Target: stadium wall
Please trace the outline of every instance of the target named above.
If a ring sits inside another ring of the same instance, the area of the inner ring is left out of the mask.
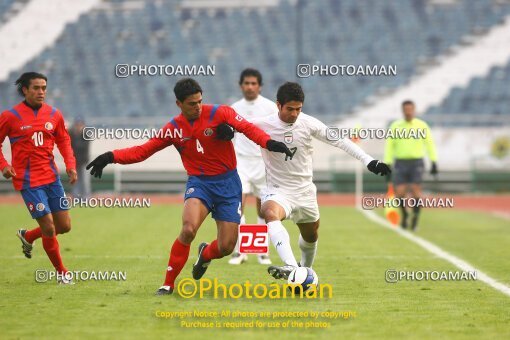
[[[501,128],[436,128],[432,130],[438,151],[440,175],[437,179],[425,174],[425,189],[436,191],[466,192],[470,191],[493,192],[510,191],[510,126]],[[171,147],[159,152],[142,163],[134,164],[128,166],[116,165],[107,167],[103,180],[93,180],[93,190],[106,191],[117,191],[180,192],[186,178],[179,155],[175,149]],[[341,150],[321,142],[314,141],[314,177],[320,192],[354,192],[354,173],[356,162]],[[107,151],[142,144],[144,140],[123,139],[117,140],[103,139],[91,142],[91,158]],[[384,140],[362,140],[359,145],[375,158],[383,158]],[[385,181],[375,176],[364,176],[364,186],[367,191],[385,191]],[[0,183],[0,192],[12,191],[11,182],[1,178]],[[63,174],[65,169],[62,156],[55,151],[57,165]],[[9,142],[7,138],[2,148],[7,160],[11,159]]]

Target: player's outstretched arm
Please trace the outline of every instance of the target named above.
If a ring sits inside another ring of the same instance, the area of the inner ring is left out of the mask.
[[[270,151],[275,152],[283,153],[292,158],[293,154],[287,146],[282,142],[276,141],[271,139],[269,140],[268,140],[266,145],[266,149]]]
[[[90,173],[92,176],[101,178],[103,169],[109,164],[113,163],[126,164],[131,164],[140,162],[148,158],[153,154],[169,145],[164,141],[156,139],[152,139],[143,145],[122,149],[107,152],[97,157],[87,165],[86,170],[92,169]]]
[[[95,177],[101,178],[103,168],[112,163],[125,164],[131,164],[144,161],[155,153],[173,144],[173,139],[170,137],[155,137],[141,145],[107,152],[99,156],[87,165],[86,170],[92,169],[90,173]],[[168,129],[173,129],[173,125],[169,123],[163,129],[164,132]],[[163,136],[172,136],[173,134],[160,133]]]
[[[351,140],[342,138],[337,134],[331,133],[331,129],[323,123],[317,119],[311,116],[307,116],[307,126],[310,127],[312,136],[326,143],[341,149],[353,157],[363,162],[366,167],[369,163],[375,159],[368,154],[354,143]]]
[[[265,149],[267,142],[270,138],[270,136],[262,130],[253,124],[249,122],[240,115],[235,112],[235,110],[230,107],[226,106],[220,106],[218,109],[217,114],[221,114],[222,120],[227,124],[232,127],[239,132],[243,133],[246,137],[254,142]],[[217,127],[219,128],[223,125],[221,124]]]
[[[220,123],[216,128],[216,138],[220,140],[229,141],[233,139],[235,134],[235,129],[230,125],[226,123]]]
[[[271,139],[269,135],[261,129],[246,120],[238,114],[230,107],[222,106],[220,108],[226,122],[219,125],[217,129],[217,134],[219,133],[218,128],[223,125],[226,125],[244,134],[248,138],[260,146],[270,151],[284,153],[291,158],[293,154],[283,142],[279,142]],[[226,127],[221,127],[221,131],[228,132]],[[229,136],[231,134],[225,133]],[[233,138],[233,133],[231,138],[229,140]]]
[[[113,163],[114,161],[114,157],[113,152],[109,151],[97,157],[86,166],[86,170],[87,170],[91,169],[90,173],[92,176],[101,178],[103,169],[109,164]]]
[[[363,162],[369,171],[382,176],[391,174],[391,170],[388,165],[378,160],[376,160],[350,140],[341,138],[340,135],[328,133],[329,128],[324,123],[313,117],[308,116],[309,121],[308,124],[311,128],[311,132],[313,136],[322,141],[329,144],[340,148],[353,157]]]

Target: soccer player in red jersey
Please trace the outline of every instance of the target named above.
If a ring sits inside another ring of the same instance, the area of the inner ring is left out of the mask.
[[[202,89],[194,79],[186,78],[177,82],[174,88],[176,103],[182,112],[163,127],[163,137],[152,138],[143,145],[117,150],[100,155],[87,166],[95,177],[101,177],[103,168],[109,163],[130,164],[140,162],[168,146],[174,145],[181,157],[184,166],[189,176],[184,197],[184,206],[182,218],[182,230],[172,245],[164,285],[157,290],[158,295],[172,294],[175,280],[187,261],[191,244],[199,228],[210,211],[217,224],[217,239],[208,244],[200,243],[198,250],[198,259],[193,268],[193,277],[198,280],[202,277],[211,261],[231,254],[236,244],[241,214],[241,200],[242,192],[241,183],[236,168],[236,159],[232,139],[234,135],[233,128],[242,133],[258,145],[271,151],[284,153],[290,156],[291,152],[284,143],[272,140],[266,133],[244,119],[228,106],[202,104]]]
[[[45,99],[47,87],[47,77],[39,73],[29,72],[21,75],[15,83],[19,94],[24,97],[23,101],[0,115],[0,168],[4,177],[12,180],[14,188],[20,192],[33,218],[37,220],[39,227],[28,231],[23,229],[18,230],[17,235],[21,239],[23,252],[27,258],[31,258],[32,243],[41,236],[43,247],[56,270],[60,274],[67,272],[60,255],[59,246],[56,236],[70,231],[71,225],[67,204],[61,204],[66,197],[54,159],[53,151],[55,143],[63,157],[70,183],[74,184],[77,179],[75,160],[68,133],[65,127],[62,113],[57,109],[45,103]],[[12,167],[7,161],[1,151],[1,144],[7,136],[10,140],[12,153]],[[58,275],[60,283],[71,283],[62,275]]]

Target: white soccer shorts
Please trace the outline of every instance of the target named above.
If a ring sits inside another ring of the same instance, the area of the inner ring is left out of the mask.
[[[290,219],[295,223],[309,223],[318,221],[320,217],[319,209],[317,201],[317,191],[316,187],[313,183],[309,189],[301,193],[285,193],[280,191],[276,188],[267,188],[261,192],[261,198],[262,204],[268,201],[273,201],[279,204],[285,211],[286,215],[286,219]]]

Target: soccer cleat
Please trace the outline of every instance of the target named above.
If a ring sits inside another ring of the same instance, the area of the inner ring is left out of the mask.
[[[33,248],[33,245],[26,240],[25,237],[24,237],[27,231],[24,229],[19,229],[16,234],[19,239],[21,240],[22,244],[22,251],[26,257],[30,259],[32,256],[31,252]]]
[[[272,263],[270,259],[269,255],[265,254],[260,254],[257,256],[259,264],[266,265],[271,265]]]
[[[208,246],[208,244],[204,242],[199,245],[198,252],[198,258],[193,267],[192,271],[192,275],[195,280],[199,280],[205,273],[208,267],[211,262],[211,260],[207,261],[202,258],[202,254],[204,249]]]
[[[248,256],[245,254],[241,254],[236,252],[232,254],[232,255],[228,262],[229,264],[234,265],[239,265],[247,261],[248,260]]]
[[[156,295],[171,295],[173,292],[173,288],[170,286],[161,286],[157,291],[155,294]]]
[[[282,279],[287,280],[290,274],[295,268],[294,266],[289,265],[285,265],[283,266],[272,266],[268,267],[268,273],[276,279]]]

